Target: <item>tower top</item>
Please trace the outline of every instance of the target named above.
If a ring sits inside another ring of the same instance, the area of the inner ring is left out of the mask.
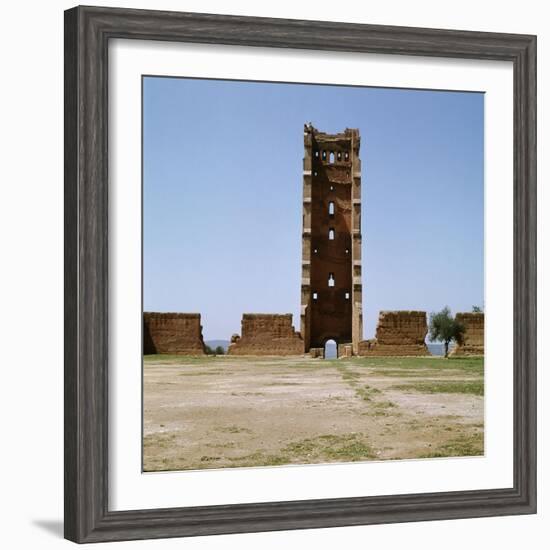
[[[359,149],[360,141],[360,133],[358,128],[346,128],[343,132],[331,134],[329,133],[319,131],[310,122],[304,125],[304,138],[311,138],[313,141],[326,143],[330,142],[334,143],[341,142],[348,142],[353,140],[355,147]]]

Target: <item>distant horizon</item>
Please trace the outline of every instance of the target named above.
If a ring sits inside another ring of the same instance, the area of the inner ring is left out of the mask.
[[[303,124],[311,121],[318,130],[331,133],[358,127],[361,133],[364,339],[373,338],[380,310],[422,310],[429,314],[448,305],[455,314],[484,304],[484,278],[483,93],[312,85],[146,77],[143,86],[144,127],[143,132],[143,303],[145,311],[200,312],[205,340],[229,340],[233,333],[240,333],[242,313],[291,313],[296,331],[300,330],[300,302]]]
[[[426,337],[426,345],[428,346],[428,350],[434,355],[434,351],[439,351],[435,356],[444,355],[444,343],[439,341],[431,342]],[[204,340],[204,344],[211,347],[221,345],[224,347],[224,353],[226,353],[231,341],[226,339],[210,339]],[[325,355],[325,358],[337,357],[336,344],[330,339],[326,344],[326,352],[331,356]],[[449,343],[449,351],[453,350],[455,346],[454,340]]]

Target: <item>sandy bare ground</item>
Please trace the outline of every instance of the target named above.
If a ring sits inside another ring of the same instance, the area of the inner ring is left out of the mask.
[[[483,359],[400,358],[382,358],[327,360],[304,358],[250,358],[223,356],[199,358],[163,356],[146,356],[144,367],[144,470],[148,471],[257,466],[309,463],[483,455]]]

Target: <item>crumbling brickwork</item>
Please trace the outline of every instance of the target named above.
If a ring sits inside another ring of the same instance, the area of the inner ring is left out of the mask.
[[[343,133],[333,134],[322,133],[309,124],[304,126],[302,269],[301,302],[301,330],[306,352],[313,348],[323,348],[327,340],[333,339],[337,344],[352,343],[353,353],[357,353],[362,334],[361,233],[361,166],[359,156],[360,138],[358,129],[346,129]]]
[[[421,356],[430,355],[425,340],[428,331],[426,311],[380,311],[376,332],[376,338],[359,342],[359,355],[366,356]]]
[[[227,354],[236,355],[304,355],[304,343],[299,333],[295,332],[292,322],[292,314],[251,314],[243,314],[241,326],[241,336],[233,335]]]
[[[338,346],[338,350],[337,354],[338,358],[348,358],[353,356],[353,347],[351,343],[347,344],[341,344]]]
[[[309,353],[311,358],[319,358],[324,359],[325,355],[325,351],[324,348],[310,348]]]
[[[465,312],[456,314],[456,320],[466,328],[461,342],[457,344],[451,353],[452,356],[469,355],[484,355],[484,313],[480,312]]]
[[[166,354],[199,355],[205,355],[205,347],[202,334],[201,318],[199,313],[167,313],[145,312],[143,316],[143,354]]]

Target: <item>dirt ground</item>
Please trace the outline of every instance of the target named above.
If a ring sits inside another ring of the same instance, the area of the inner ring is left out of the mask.
[[[144,438],[143,459],[145,471],[176,470],[395,459],[482,455],[484,442],[483,358],[444,359],[440,358],[358,358],[331,360],[279,357],[252,358],[223,356],[198,358],[170,356],[146,356],[144,363]]]

